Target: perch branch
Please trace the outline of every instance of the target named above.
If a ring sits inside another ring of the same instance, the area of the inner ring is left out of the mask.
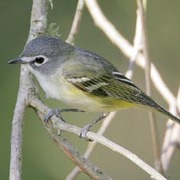
[[[97,133],[99,135],[103,135],[106,130],[111,122],[114,118],[116,114],[116,112],[112,112],[103,120],[102,124]],[[95,141],[88,143],[88,146],[84,154],[85,159],[86,158],[89,158],[95,148],[97,144],[97,141]],[[77,166],[68,174],[68,177],[67,175],[66,180],[71,180],[75,178],[81,171]]]
[[[23,119],[25,110],[28,104],[28,88],[32,86],[31,81],[29,78],[29,72],[28,68],[24,65],[21,66],[20,78],[20,82],[17,100],[16,104],[12,123],[11,138],[11,149],[10,164],[9,179],[12,180],[20,180],[21,178],[22,157],[22,141],[23,133],[22,135],[23,123]],[[47,1],[45,0],[34,0],[33,3],[32,7],[31,26],[28,41],[33,38],[36,34],[37,31],[38,33],[42,29],[46,28],[46,24],[44,23],[46,20],[45,11],[46,13],[46,5]],[[36,18],[41,16],[41,19]]]
[[[107,147],[113,151],[123,155],[123,156],[127,158],[137,165],[139,167],[149,174],[150,174],[150,176],[158,180],[166,180],[166,178],[164,177],[159,173],[143,161],[137,156],[131,152],[124,148],[109,140],[103,136],[97,134],[92,132],[88,132],[87,135],[87,137]],[[53,117],[51,119],[52,124],[47,124],[49,125],[45,127],[52,130],[53,128],[53,132],[57,132],[62,131],[70,132],[79,136],[81,129],[75,126],[67,124],[68,123],[60,123],[59,118]],[[49,110],[50,109],[41,102],[43,101],[39,101],[35,95],[35,98],[32,96],[30,103],[32,107],[36,109],[38,112],[38,114],[42,121],[44,121],[44,118]],[[57,134],[55,137],[58,138]]]

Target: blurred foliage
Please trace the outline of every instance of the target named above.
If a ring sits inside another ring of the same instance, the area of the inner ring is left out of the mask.
[[[1,60],[0,73],[0,80],[1,84],[0,93],[1,97],[0,120],[0,179],[8,179],[10,148],[10,138],[11,124],[18,88],[20,67],[17,65],[11,66],[7,64],[8,60],[14,58],[20,54],[28,36],[32,0],[12,0],[14,1],[7,0],[5,1],[0,1],[0,22],[1,26],[0,31],[1,39],[0,43],[1,51],[0,56]],[[172,91],[176,94],[179,85],[180,49],[180,21],[179,0],[169,1],[159,0],[157,1],[148,1],[148,12],[147,19],[150,54],[152,60],[159,70],[163,78]],[[28,110],[25,117],[23,151],[23,179],[29,180],[34,179],[52,180],[64,179],[74,166],[59,149],[53,142],[32,110]],[[105,136],[134,152],[144,160],[153,166],[153,160],[151,140],[148,120],[147,119],[147,111],[131,110],[119,112],[117,117],[112,123],[106,132]],[[93,21],[85,8],[79,35],[75,43],[80,46],[96,52],[109,60],[125,73],[128,65],[127,58],[114,46],[109,41],[101,31],[95,27]],[[123,157],[120,156],[99,145],[98,146],[90,159],[115,179],[150,179],[145,173]],[[111,1],[107,0],[99,0],[98,2],[107,16],[116,26],[119,31],[132,43],[134,34],[136,14],[136,1],[128,0],[115,0]],[[73,0],[54,0],[54,8],[49,11],[49,23],[55,22],[60,28],[61,38],[66,39],[70,29],[75,11],[77,1]],[[63,114],[68,122],[82,126],[96,116],[90,112],[87,119],[87,115],[78,113],[75,115],[71,114]],[[171,179],[179,179],[180,175],[179,169],[180,155],[177,151],[173,160],[172,160],[169,172]],[[65,135],[84,153],[87,143],[71,134],[67,133]],[[135,73],[134,82],[144,89],[144,72],[137,67]],[[158,119],[159,131],[162,140],[164,130],[165,119],[157,114]],[[52,107],[61,107],[66,105],[43,98],[48,105]],[[162,100],[158,93],[154,90],[153,97],[165,106],[165,102]],[[87,176],[82,174],[76,179],[89,179]],[[93,130],[97,130],[98,124]]]
[[[50,23],[47,30],[47,34],[51,36],[58,37],[60,37],[61,36],[59,30],[60,32],[59,27],[56,23]]]

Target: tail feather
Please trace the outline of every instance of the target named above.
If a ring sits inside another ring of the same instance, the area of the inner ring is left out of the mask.
[[[156,110],[161,113],[163,114],[172,120],[178,123],[179,125],[180,123],[180,119],[171,113],[169,112],[165,109],[159,105],[158,106]]]
[[[159,112],[172,120],[178,123],[179,125],[180,123],[180,118],[177,117],[165,109],[153,100],[148,96],[147,95],[143,93],[142,96],[145,101],[144,100],[142,104],[148,106],[146,107],[150,107],[150,108]]]

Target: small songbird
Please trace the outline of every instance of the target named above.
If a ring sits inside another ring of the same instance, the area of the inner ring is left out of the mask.
[[[35,76],[48,97],[63,101],[73,107],[89,112],[109,112],[119,110],[123,108],[140,107],[155,110],[163,114],[169,118],[179,123],[180,123],[180,119],[163,108],[141,90],[130,80],[121,73],[109,62],[100,56],[87,50],[69,44],[58,38],[47,36],[40,36],[30,41],[25,47],[21,55],[16,59],[9,61],[9,64],[14,64],[18,63],[23,64],[27,64],[31,72]],[[82,134],[84,137],[90,127],[102,118],[102,116],[86,126],[82,130]]]

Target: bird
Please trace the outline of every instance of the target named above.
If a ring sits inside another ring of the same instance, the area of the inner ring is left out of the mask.
[[[138,107],[157,111],[176,122],[180,124],[180,119],[168,111],[156,102],[149,96],[145,93],[129,79],[124,75],[111,63],[99,55],[82,48],[69,44],[58,37],[54,37],[46,35],[43,35],[33,39],[26,44],[21,54],[15,59],[9,61],[9,64],[26,64],[31,72],[37,79],[40,85],[48,97],[62,101],[77,109],[88,112],[101,112],[102,116],[84,126],[81,130],[80,136],[84,138],[92,126],[105,117],[111,112],[129,108]]]

